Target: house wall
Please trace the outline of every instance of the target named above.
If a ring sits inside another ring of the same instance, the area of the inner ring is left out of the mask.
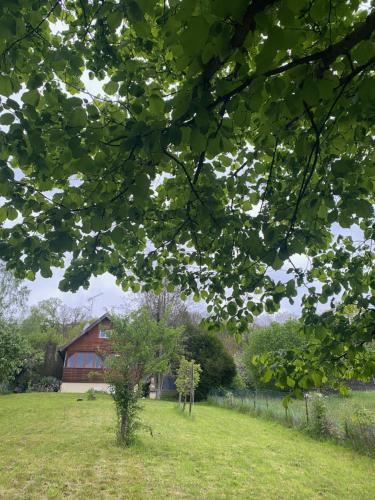
[[[60,391],[66,393],[86,393],[89,389],[93,389],[96,391],[105,392],[109,393],[110,389],[109,385],[105,383],[81,382],[63,382],[61,386]]]
[[[111,347],[110,339],[99,338],[99,330],[104,328],[111,329],[111,324],[109,320],[105,319],[102,322],[94,326],[91,330],[81,337],[71,345],[68,348],[65,354],[64,363],[62,382],[85,382],[100,383],[104,382],[103,368],[69,368],[65,366],[66,362],[70,355],[76,352],[95,352],[99,354],[106,351],[110,351]]]

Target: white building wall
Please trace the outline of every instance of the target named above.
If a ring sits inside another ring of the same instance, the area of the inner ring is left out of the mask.
[[[60,387],[60,391],[64,393],[86,393],[89,389],[93,389],[96,391],[106,392],[110,392],[110,387],[107,383],[87,382],[63,382]]]

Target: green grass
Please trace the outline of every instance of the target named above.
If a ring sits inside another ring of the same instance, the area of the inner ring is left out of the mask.
[[[232,498],[299,499],[304,498],[373,499],[375,490],[375,461],[332,443],[316,441],[295,430],[284,427],[277,423],[255,418],[225,409],[202,404],[195,407],[193,419],[181,415],[172,402],[144,401],[143,420],[153,428],[154,438],[142,431],[136,444],[128,450],[115,447],[113,404],[108,396],[101,396],[95,401],[76,401],[77,396],[69,394],[34,394],[0,396],[0,499],[15,499],[72,498],[76,499],[139,498]]]
[[[343,431],[345,419],[351,416],[358,409],[366,408],[375,414],[375,391],[353,391],[349,397],[345,397],[337,395],[330,395],[325,397],[328,418],[337,425],[338,430]],[[272,391],[258,392],[255,408],[257,414],[276,418],[281,421],[285,420],[286,414],[285,409],[282,404],[282,393],[275,393],[278,397],[272,397]],[[252,394],[250,396],[241,398],[234,396],[234,398],[227,398],[219,396],[214,396],[210,398],[212,403],[222,406],[231,406],[246,409],[246,407],[253,412],[254,408],[254,400]],[[302,425],[306,423],[306,416],[305,401],[299,400],[292,400],[289,406],[287,415],[290,422],[297,426]],[[310,415],[311,413],[311,401],[308,403]]]

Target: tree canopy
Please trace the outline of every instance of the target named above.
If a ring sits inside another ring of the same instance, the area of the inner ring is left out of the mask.
[[[196,398],[198,400],[206,399],[211,390],[231,386],[236,375],[236,366],[232,357],[226,350],[222,342],[216,335],[194,328],[186,331],[184,341],[185,355],[188,360],[196,362],[200,365],[201,369],[200,380],[195,392]]]
[[[48,0],[2,0],[0,8],[0,93],[1,97],[0,168],[0,194],[5,201],[0,208],[0,256],[20,277],[51,276],[51,266],[63,266],[66,253],[70,253],[69,265],[60,286],[63,291],[87,287],[91,276],[109,271],[124,288],[159,290],[164,280],[209,303],[209,311],[214,318],[227,320],[228,328],[245,330],[250,319],[264,311],[275,313],[284,297],[293,302],[299,286],[305,285],[304,310],[306,325],[314,331],[317,302],[335,304],[334,298],[357,305],[362,334],[353,333],[349,327],[329,340],[338,315],[322,318],[330,325],[320,330],[319,343],[327,346],[323,360],[343,359],[373,337],[374,311],[374,181],[374,47],[375,11],[358,0],[252,0],[175,0],[163,1],[141,0]],[[355,241],[342,230],[355,224],[361,229],[362,241]],[[303,270],[292,261],[296,253],[308,256],[309,266]],[[282,268],[289,273],[289,281],[281,280],[276,272]]]
[[[254,364],[254,358],[268,353],[278,353],[282,356],[285,356],[285,352],[294,348],[299,348],[303,346],[304,340],[302,325],[298,320],[289,319],[283,323],[273,322],[266,326],[255,329],[251,332],[243,354],[243,362],[246,368],[246,373],[249,383],[256,386],[260,386],[264,384],[267,388],[275,385],[271,381],[273,373],[270,369],[264,373],[258,373],[257,364]],[[260,374],[262,374],[265,380],[261,379]]]

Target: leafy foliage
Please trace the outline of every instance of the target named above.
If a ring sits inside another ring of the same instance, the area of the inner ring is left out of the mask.
[[[324,395],[320,393],[314,393],[310,396],[311,398],[311,410],[309,426],[310,430],[314,433],[320,436],[327,436],[331,434],[332,424],[329,419],[327,414],[328,410]]]
[[[79,307],[70,307],[63,303],[60,299],[54,298],[43,300],[36,305],[31,307],[29,313],[20,324],[20,332],[36,354],[37,352],[41,359],[37,366],[32,366],[29,375],[24,374],[23,381],[24,386],[28,379],[35,384],[40,375],[57,377],[61,379],[62,371],[62,360],[58,352],[58,348],[65,344],[80,333],[88,317],[86,311]]]
[[[281,358],[286,351],[299,347],[303,344],[304,338],[301,322],[294,320],[289,320],[283,323],[272,322],[270,325],[258,328],[251,331],[248,342],[243,355],[243,359],[247,370],[249,382],[256,386],[263,385],[267,386],[271,384],[272,373],[271,369],[259,370],[256,360],[264,354],[269,353],[280,353]],[[287,381],[287,385],[294,387],[294,380]]]
[[[365,408],[357,408],[356,412],[345,420],[345,432],[346,436],[354,447],[369,454],[371,456],[375,457],[375,413],[370,411]]]
[[[167,338],[177,338],[176,329],[168,327],[165,320],[158,322],[153,319],[148,309],[142,308],[132,313],[128,316],[110,316],[113,327],[111,338],[113,354],[106,358],[106,378],[113,390],[112,394],[116,406],[118,418],[118,430],[117,434],[119,444],[127,446],[133,442],[136,431],[140,424],[138,413],[140,409],[138,402],[142,389],[142,382],[148,377],[155,373],[164,373],[168,371],[171,352],[166,346],[170,346]]]
[[[0,262],[0,321],[13,322],[19,320],[22,315],[25,311],[27,301],[29,293],[28,289],[21,280],[15,278],[11,272],[7,270],[3,262]]]
[[[32,388],[34,391],[43,392],[57,392],[60,390],[61,380],[58,379],[52,376],[47,376],[45,377],[41,377],[39,381],[34,385],[33,384]]]
[[[176,384],[176,388],[180,396],[188,396],[192,394],[195,390],[198,385],[200,380],[201,368],[199,364],[194,362],[194,360],[188,360],[184,357],[181,357],[179,366],[177,371],[177,375],[175,383]]]
[[[347,388],[340,382],[341,378],[354,378],[365,381],[370,379],[375,372],[375,355],[370,342],[374,334],[374,324],[372,320],[371,311],[363,311],[352,317],[348,316],[342,307],[342,314],[336,315],[331,311],[322,314],[317,322],[307,319],[304,327],[306,342],[301,346],[296,346],[284,353],[270,352],[258,357],[256,362],[263,379],[275,378],[279,386],[291,387],[298,397],[302,397],[303,392],[311,388],[318,387],[329,381],[334,388],[346,394]]]
[[[119,1],[85,0],[21,0],[1,2],[0,81],[1,108],[0,157],[0,194],[5,201],[0,208],[0,255],[20,277],[51,276],[51,266],[63,266],[65,253],[73,255],[60,286],[63,291],[87,287],[91,276],[110,271],[125,288],[160,291],[164,278],[187,295],[207,300],[214,320],[226,319],[229,330],[245,331],[249,320],[264,311],[274,313],[284,298],[293,303],[298,287],[305,283],[304,313],[311,332],[320,321],[325,326],[316,330],[304,365],[309,372],[355,354],[373,334],[374,316],[374,150],[373,146],[375,10],[358,1],[261,0],[228,2],[224,0]],[[358,306],[357,330],[343,324],[333,298],[340,293],[343,301]],[[294,254],[307,254],[311,264],[306,270],[294,265]],[[355,224],[361,229],[362,241],[358,242],[342,230]],[[330,304],[333,310],[320,320],[316,313],[316,303]],[[276,272],[284,266],[290,280],[280,280]],[[366,365],[362,376],[367,376],[371,366]]]
[[[201,371],[200,380],[196,390],[195,395],[197,400],[206,398],[210,390],[220,387],[229,387],[231,384],[236,374],[236,367],[232,357],[225,349],[220,339],[215,336],[204,331],[194,330],[188,334],[185,343],[185,354],[188,359],[192,359],[201,366]]]
[[[11,328],[2,323],[0,326],[0,384],[4,384],[13,381],[16,376],[21,370],[26,363],[27,359],[30,354],[30,349],[22,336]]]

